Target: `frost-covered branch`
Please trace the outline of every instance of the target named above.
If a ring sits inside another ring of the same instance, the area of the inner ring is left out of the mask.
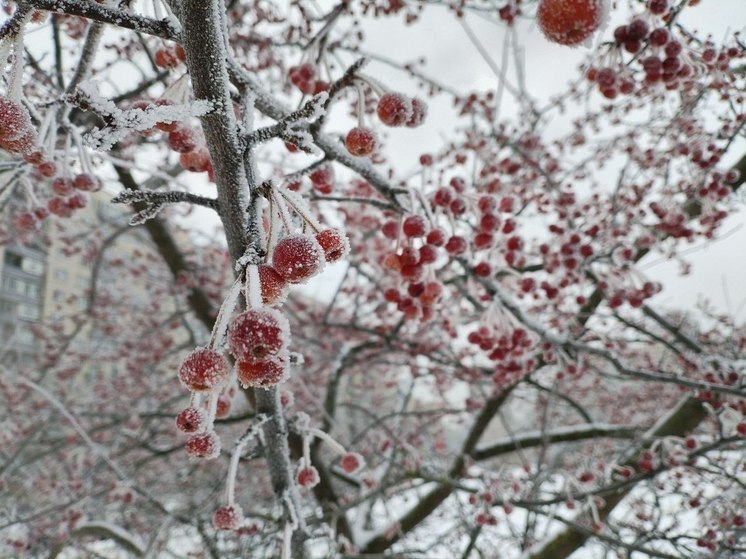
[[[141,202],[147,204],[146,208],[137,212],[130,220],[130,225],[137,225],[155,217],[162,209],[166,204],[183,203],[187,203],[197,205],[211,209],[217,210],[217,200],[196,195],[191,193],[179,191],[158,192],[150,191],[125,191],[112,198],[111,203],[131,204],[137,202]]]

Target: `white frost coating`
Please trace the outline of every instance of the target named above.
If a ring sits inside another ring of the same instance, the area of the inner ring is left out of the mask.
[[[146,551],[146,547],[144,543],[120,526],[104,521],[89,521],[77,526],[76,531],[102,531],[110,533],[113,537],[120,542],[125,542],[128,547],[132,550],[136,550],[140,555],[144,555]]]
[[[306,150],[311,154],[318,154],[319,151],[311,134],[304,130],[292,126],[288,128],[288,133],[293,136],[294,143],[301,149]]]
[[[313,97],[311,107],[312,107],[312,111],[308,118],[310,120],[315,120],[326,115],[326,110],[325,106],[324,106],[328,99],[328,93],[324,91],[319,93]]]
[[[345,455],[347,452],[345,448],[338,442],[328,434],[316,428],[309,428],[308,433],[322,440],[328,444],[334,451],[341,455]]]
[[[246,303],[249,308],[258,308],[262,306],[262,302],[261,287],[258,268],[257,265],[252,264],[247,267],[246,286]]]
[[[229,323],[230,318],[232,314],[241,291],[241,282],[237,278],[229,290],[223,303],[220,308],[211,336],[211,340],[210,347],[219,348],[222,346]]]
[[[80,85],[79,89],[86,97],[86,101],[95,112],[111,116],[114,120],[114,126],[93,130],[85,136],[85,143],[94,149],[109,150],[117,142],[121,140],[132,131],[142,131],[152,129],[159,122],[177,122],[204,115],[213,110],[213,104],[205,99],[179,105],[152,105],[145,109],[131,109],[123,110],[117,107],[112,101],[101,96],[96,82],[89,81]]]
[[[312,227],[317,232],[322,229],[322,226],[314,216],[308,204],[304,198],[297,193],[282,187],[277,186],[276,189],[298,215]]]
[[[496,284],[492,283],[491,286],[495,294],[505,309],[509,311],[514,317],[529,329],[538,334],[552,344],[560,346],[567,343],[567,337],[555,334],[547,330],[537,322],[527,316],[519,306],[515,302],[510,299],[498,288]]]

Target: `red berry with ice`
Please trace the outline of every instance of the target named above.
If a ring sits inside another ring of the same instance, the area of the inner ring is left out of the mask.
[[[213,524],[216,529],[221,530],[237,530],[242,524],[244,519],[241,507],[235,504],[228,505],[225,505],[217,509],[213,517]]]
[[[319,483],[320,479],[319,474],[317,470],[314,466],[304,466],[299,469],[297,473],[297,480],[299,485],[304,487],[311,488],[315,486]]]
[[[20,139],[28,134],[32,129],[31,117],[28,111],[20,102],[12,100],[6,97],[0,97],[0,140],[9,142]]]
[[[288,360],[287,355],[266,360],[253,362],[247,361],[241,361],[237,362],[236,367],[237,377],[240,384],[245,387],[256,387],[267,388],[278,384],[286,380],[288,371]]]
[[[394,127],[401,126],[407,123],[413,114],[413,109],[411,100],[403,95],[398,93],[385,93],[379,100],[377,107],[377,113],[379,118],[384,124]]]
[[[176,418],[176,423],[177,427],[181,432],[189,434],[198,432],[203,429],[206,424],[206,414],[204,410],[191,406],[190,406],[179,413]]]
[[[537,10],[537,22],[539,27],[550,41],[563,45],[578,45],[591,36],[600,26],[604,17],[606,8],[605,4],[607,0],[541,0]]]
[[[406,122],[406,126],[411,128],[420,126],[425,120],[427,113],[427,104],[419,98],[416,97],[411,99],[412,109],[412,113]]]
[[[376,147],[376,138],[374,132],[370,129],[366,127],[355,127],[349,131],[344,142],[349,153],[358,157],[364,157],[373,153]]]
[[[197,348],[190,353],[182,363],[179,369],[179,379],[188,390],[195,392],[201,392],[210,391],[225,384],[230,374],[230,367],[228,362],[222,354],[208,348]]]
[[[227,337],[229,349],[238,361],[247,361],[252,362],[268,360],[277,356],[288,347],[290,337],[288,321],[280,311],[270,308],[262,308],[260,309],[251,309],[240,314],[233,319],[229,327]]]
[[[274,249],[272,257],[272,267],[290,283],[301,283],[317,274],[323,269],[325,262],[324,252],[318,241],[313,237],[302,235],[289,235],[280,240]]]
[[[348,474],[352,474],[358,472],[362,468],[364,464],[364,460],[360,454],[352,452],[348,452],[341,458],[340,465],[344,471]]]
[[[273,268],[268,265],[263,264],[258,266],[258,270],[262,300],[263,304],[272,306],[284,303],[288,294],[288,285],[284,278]]]
[[[214,431],[204,433],[195,435],[188,440],[185,446],[188,455],[195,458],[207,459],[207,460],[216,458],[220,455],[221,445],[219,437]]]
[[[325,229],[316,234],[316,238],[323,251],[326,262],[331,263],[335,262],[345,257],[349,252],[350,248],[349,241],[345,234],[336,229]]]

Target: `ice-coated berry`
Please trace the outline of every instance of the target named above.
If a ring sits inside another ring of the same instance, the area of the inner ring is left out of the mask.
[[[267,388],[278,384],[286,380],[288,369],[288,360],[286,356],[282,356],[267,360],[251,362],[249,361],[241,361],[237,362],[236,367],[237,377],[242,386],[247,387],[258,387]]]
[[[288,347],[290,337],[288,321],[280,311],[272,308],[249,309],[235,317],[230,323],[227,335],[229,350],[238,361],[247,361],[252,362],[268,360],[278,355]]]
[[[184,433],[191,434],[199,431],[206,425],[206,414],[204,410],[191,406],[179,412],[176,418],[176,424],[178,429]]]
[[[323,250],[316,238],[303,235],[289,235],[280,240],[275,247],[272,256],[272,265],[276,271],[290,283],[301,283],[319,273],[325,265],[325,259]]]
[[[197,138],[193,129],[185,127],[178,127],[168,134],[168,143],[170,148],[174,151],[180,153],[184,153],[192,151],[197,148]]]
[[[243,512],[240,506],[233,504],[225,505],[217,509],[213,517],[213,524],[216,529],[221,530],[237,530],[243,522]]]
[[[386,93],[380,97],[377,107],[377,114],[382,123],[394,127],[401,126],[407,123],[412,116],[413,111],[412,102],[410,99],[399,93]]]
[[[316,234],[316,239],[321,247],[325,256],[326,262],[330,263],[335,262],[345,257],[349,252],[350,248],[349,241],[345,234],[336,229],[325,229]]]
[[[349,474],[352,474],[358,471],[362,468],[364,464],[364,460],[360,454],[352,452],[348,452],[341,458],[340,465],[345,472]]]
[[[208,432],[195,435],[189,438],[185,446],[188,455],[195,458],[209,459],[213,459],[218,457],[220,453],[221,447],[220,437],[213,431]]]
[[[419,98],[416,97],[411,99],[412,109],[412,114],[406,122],[406,126],[411,128],[420,126],[424,121],[427,114],[427,104]]]
[[[88,191],[92,192],[97,191],[101,189],[101,181],[97,178],[87,173],[80,173],[73,178],[72,183],[74,188],[78,190],[84,191]]]
[[[258,270],[262,300],[263,304],[272,306],[284,303],[288,294],[288,285],[284,278],[273,268],[268,265],[263,264],[258,266]]]
[[[311,488],[318,484],[320,480],[319,474],[317,470],[314,466],[304,466],[298,470],[297,474],[297,478],[298,484],[304,487]]]
[[[222,354],[208,348],[197,348],[186,357],[179,368],[179,378],[182,384],[189,390],[195,392],[210,391],[223,385],[228,379],[230,372],[230,365]]]
[[[537,12],[537,22],[539,27],[550,41],[563,45],[577,45],[588,39],[599,27],[605,14],[605,0],[540,0]]]
[[[355,127],[349,131],[344,142],[349,153],[358,157],[364,157],[370,155],[376,149],[376,138],[374,132],[370,129],[366,127]]]
[[[21,138],[27,135],[32,128],[31,118],[29,112],[20,102],[12,100],[6,97],[0,97],[0,140],[10,142]]]
[[[31,127],[24,135],[12,140],[6,139],[4,140],[0,140],[0,147],[11,153],[25,154],[30,152],[36,148],[37,138],[36,131]]]

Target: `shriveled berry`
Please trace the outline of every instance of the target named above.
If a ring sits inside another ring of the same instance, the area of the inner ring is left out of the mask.
[[[379,100],[377,107],[377,113],[381,122],[389,126],[395,127],[404,125],[412,117],[413,109],[411,100],[403,95],[398,93],[385,93]]]
[[[321,271],[326,263],[323,250],[316,238],[303,235],[289,235],[280,240],[275,247],[272,256],[272,264],[276,271],[290,283],[301,283],[312,277]]]
[[[374,133],[370,128],[364,127],[355,127],[349,131],[344,142],[349,153],[358,157],[364,157],[373,153],[376,147],[376,138]]]
[[[191,406],[179,412],[176,418],[176,424],[178,429],[183,432],[189,434],[197,432],[204,428],[206,421],[206,414],[204,410]]]
[[[208,348],[197,348],[186,357],[179,368],[179,378],[182,384],[189,390],[195,392],[210,391],[223,385],[228,379],[230,372],[230,367],[226,358],[220,353]]]
[[[321,247],[325,256],[326,262],[330,263],[335,262],[345,257],[349,252],[350,248],[349,241],[345,234],[338,230],[332,228],[323,230],[316,234],[316,239]]]
[[[222,506],[215,511],[213,518],[213,524],[216,529],[221,530],[228,530],[233,531],[238,529],[244,521],[242,508],[236,504],[231,504]]]
[[[185,446],[188,455],[192,457],[210,460],[218,457],[221,449],[220,437],[213,431],[208,432],[195,435],[189,438]]]
[[[258,309],[250,309],[236,316],[229,325],[227,339],[230,352],[240,361],[257,361],[268,360],[277,356],[287,348],[290,339],[289,326],[286,318],[280,311],[270,308],[262,308]]]

